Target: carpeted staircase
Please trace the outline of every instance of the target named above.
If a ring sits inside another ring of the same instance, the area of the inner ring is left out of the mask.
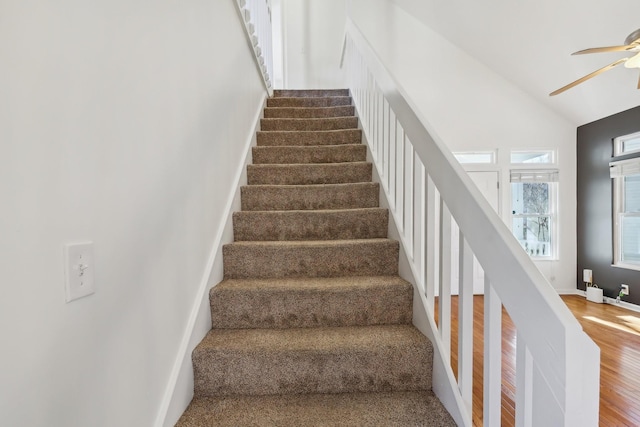
[[[379,185],[372,182],[372,165],[366,162],[366,150],[348,91],[278,91],[268,100],[253,153],[253,164],[247,167],[248,185],[241,189],[242,211],[233,215],[235,242],[224,247],[224,280],[210,291],[210,299],[213,328],[193,352],[195,396],[176,426],[449,426],[455,423],[431,391],[432,344],[411,325],[413,287],[398,276],[399,242],[387,239],[388,210],[379,208]]]

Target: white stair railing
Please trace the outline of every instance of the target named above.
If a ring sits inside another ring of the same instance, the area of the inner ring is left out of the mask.
[[[272,16],[270,0],[233,0],[236,4],[245,28],[248,40],[252,47],[254,52],[257,66],[262,75],[265,87],[269,93],[269,97],[273,95],[273,54],[272,31]]]
[[[351,92],[383,187],[428,318],[435,335],[434,343],[448,364],[451,338],[451,238],[459,240],[459,269],[458,357],[457,382],[450,365],[445,367],[464,424],[472,424],[473,340],[473,265],[475,256],[485,272],[483,383],[484,395],[483,414],[484,426],[499,426],[501,421],[501,313],[504,305],[517,330],[516,373],[516,426],[596,426],[598,422],[599,390],[599,349],[583,331],[580,325],[516,240],[426,121],[419,117],[409,98],[397,84],[355,24],[348,18],[344,58]],[[436,326],[434,319],[436,287],[439,318]],[[452,236],[452,220],[459,226],[459,236]]]

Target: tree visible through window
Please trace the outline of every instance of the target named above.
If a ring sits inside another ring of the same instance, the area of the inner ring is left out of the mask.
[[[512,183],[512,199],[513,231],[523,247],[531,256],[544,257],[551,256],[550,237],[549,187],[549,183]]]
[[[533,257],[550,258],[554,255],[553,240],[554,215],[552,191],[557,179],[557,171],[512,171],[511,180],[512,232],[526,252]]]

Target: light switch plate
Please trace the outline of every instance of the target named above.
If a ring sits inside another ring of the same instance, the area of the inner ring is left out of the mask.
[[[94,282],[94,273],[93,242],[76,243],[66,244],[64,249],[65,261],[66,291],[66,301],[67,303],[91,294],[95,293]]]

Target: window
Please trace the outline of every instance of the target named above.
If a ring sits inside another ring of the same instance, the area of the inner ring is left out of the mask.
[[[610,163],[611,177],[614,181],[613,204],[613,214],[614,234],[613,238],[614,246],[613,250],[614,256],[613,264],[625,268],[640,269],[640,158]]]
[[[553,150],[529,150],[525,151],[511,151],[511,164],[536,164],[545,163],[549,164],[555,162]]]
[[[542,259],[554,259],[555,253],[555,237],[556,227],[555,198],[558,175],[558,170],[512,170],[510,176],[511,186],[512,232],[526,252],[532,257]]]
[[[614,155],[617,156],[631,153],[640,151],[640,132],[636,132],[636,133],[628,135],[621,136],[614,139]]]
[[[495,152],[491,151],[477,151],[473,152],[459,152],[453,154],[461,164],[491,164],[495,163]]]

